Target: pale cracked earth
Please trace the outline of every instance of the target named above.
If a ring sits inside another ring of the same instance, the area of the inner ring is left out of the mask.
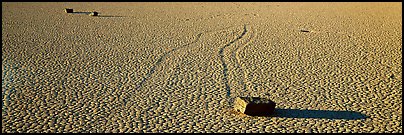
[[[344,132],[402,132],[402,3],[184,3],[6,3],[2,2],[2,133],[17,132],[204,132],[272,132],[291,133],[312,132],[317,133]],[[231,110],[233,99],[238,96],[257,96],[271,99],[277,103],[275,114],[265,117],[250,117]],[[100,17],[93,17],[85,14],[91,11],[100,12]],[[64,8],[73,8],[75,12],[71,14],[64,13]]]

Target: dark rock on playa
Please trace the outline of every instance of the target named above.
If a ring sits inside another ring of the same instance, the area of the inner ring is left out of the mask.
[[[73,9],[70,9],[66,8],[65,11],[67,13],[73,13]]]
[[[93,16],[98,16],[98,12],[92,12],[88,15]]]
[[[274,111],[275,109],[276,103],[268,99],[256,97],[237,97],[235,100],[234,104],[234,108],[235,110],[250,116],[267,116],[271,115]]]
[[[300,32],[311,32],[308,30],[300,30]]]

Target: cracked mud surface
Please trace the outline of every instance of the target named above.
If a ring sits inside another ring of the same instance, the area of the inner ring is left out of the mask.
[[[256,132],[283,133],[375,132],[382,133],[402,133],[402,20],[401,3],[197,3],[15,3],[2,2],[2,133],[19,132],[195,132],[211,133],[224,132],[252,133]],[[277,104],[274,117],[253,117],[241,114],[231,109],[233,100],[236,96],[255,96],[269,98]],[[100,17],[92,17],[82,13],[97,11]],[[64,13],[64,8],[73,8],[75,13],[70,14]]]

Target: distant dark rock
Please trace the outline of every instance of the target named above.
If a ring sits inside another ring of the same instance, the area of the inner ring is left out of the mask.
[[[234,108],[235,110],[250,116],[267,116],[271,115],[274,111],[275,109],[276,103],[268,99],[256,97],[237,97],[234,102]]]
[[[66,8],[65,11],[67,13],[73,13],[73,9],[70,9]]]
[[[391,74],[390,78],[392,79],[396,79],[395,78],[394,74]]]
[[[302,32],[311,32],[308,30],[299,30]]]
[[[92,12],[88,15],[93,16],[98,16],[98,12]]]

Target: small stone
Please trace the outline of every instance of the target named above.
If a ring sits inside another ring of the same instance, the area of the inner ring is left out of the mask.
[[[98,12],[92,12],[88,15],[93,16],[98,16]]]
[[[302,32],[311,32],[308,30],[299,30]]]
[[[391,79],[395,79],[395,78],[394,74],[391,74],[390,77]]]
[[[67,13],[73,13],[73,9],[70,9],[66,8],[65,11]]]
[[[234,108],[235,110],[250,116],[267,116],[273,113],[275,109],[276,103],[268,99],[256,97],[237,97],[235,100],[234,104]]]

